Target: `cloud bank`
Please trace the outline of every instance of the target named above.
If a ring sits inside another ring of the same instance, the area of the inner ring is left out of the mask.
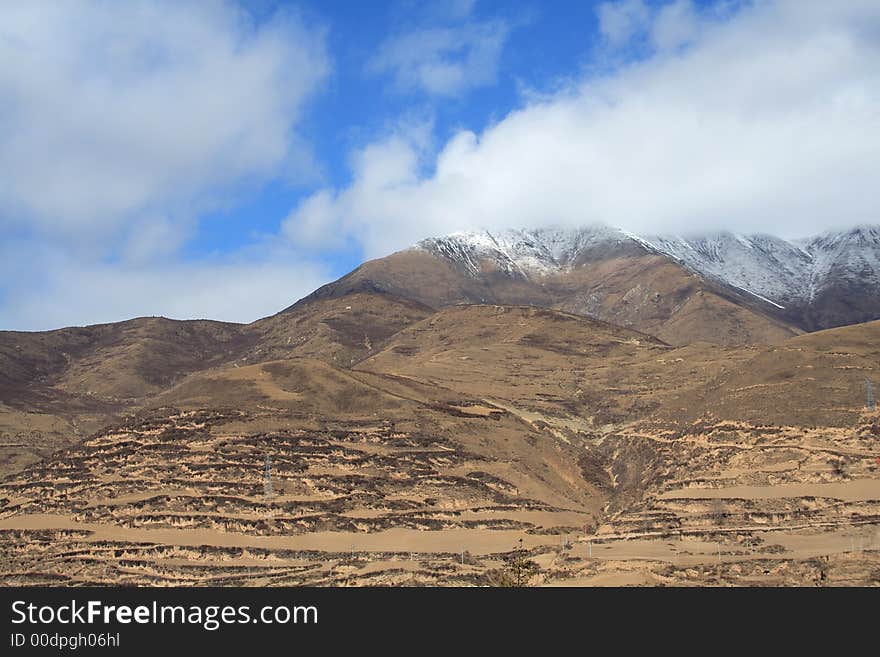
[[[294,13],[279,11],[259,22],[234,3],[142,0],[120,3],[89,0],[6,3],[0,23],[0,229],[5,237],[2,252],[28,253],[0,284],[0,328],[48,328],[61,323],[113,319],[150,312],[182,316],[223,314],[240,319],[278,310],[276,289],[283,288],[286,304],[292,296],[308,291],[314,267],[306,263],[299,274],[292,255],[283,268],[263,258],[222,268],[211,262],[181,264],[172,257],[193,233],[199,214],[233,202],[240,190],[257,187],[270,180],[314,180],[314,159],[296,129],[306,104],[327,77],[330,67],[321,26],[307,25]],[[226,288],[224,303],[208,303],[221,283]]]
[[[327,273],[321,266],[281,254],[271,258],[262,253],[256,258],[237,256],[209,259],[194,263],[167,262],[160,266],[119,266],[112,263],[82,262],[61,251],[43,249],[40,255],[41,268],[27,284],[8,288],[2,300],[3,307],[15,310],[3,319],[9,328],[28,330],[111,322],[142,316],[163,316],[187,319],[202,318],[225,321],[248,321],[276,313],[327,281]],[[13,276],[29,265],[22,261],[34,256],[30,249],[27,256],[18,256],[10,250],[0,249],[0,255],[5,257],[0,273]]]
[[[353,155],[353,183],[344,189],[323,189],[293,209],[283,228],[292,240],[323,234],[357,241],[370,256],[381,256],[426,236],[475,227],[524,227],[552,224],[576,226],[598,221],[644,232],[691,232],[717,228],[795,236],[833,227],[878,221],[874,192],[880,158],[880,5],[870,0],[813,3],[785,0],[701,9],[684,0],[656,7],[637,2],[610,4],[599,10],[601,40],[596,60],[612,62],[610,70],[593,71],[567,89],[524,106],[478,135],[463,129],[435,152],[400,131]],[[613,65],[635,50],[642,54],[633,63]]]

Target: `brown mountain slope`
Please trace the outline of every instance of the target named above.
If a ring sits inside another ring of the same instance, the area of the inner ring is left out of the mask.
[[[364,575],[376,583],[430,582],[467,584],[486,581],[486,565],[497,564],[522,535],[527,546],[551,548],[559,543],[559,534],[595,521],[607,497],[607,476],[584,467],[578,447],[550,439],[514,415],[457,392],[382,376],[340,370],[313,359],[291,359],[193,374],[157,401],[175,401],[179,409],[157,408],[71,448],[0,483],[0,544],[4,553],[0,582],[30,584],[52,581],[74,584],[344,584]],[[38,539],[53,557],[39,556],[27,546]],[[271,492],[264,483],[266,458],[270,462]]]
[[[767,315],[750,300],[735,295],[708,282],[664,257],[649,254],[631,253],[625,256],[603,259],[586,263],[562,275],[548,276],[541,281],[543,288],[551,290],[558,300],[553,306],[569,312],[595,317],[655,335],[670,344],[681,345],[702,341],[718,344],[760,344],[777,343],[801,332],[797,329]]]
[[[161,318],[140,318],[123,322],[42,332],[0,332],[0,398],[9,399],[20,395],[23,388],[53,387],[63,391],[103,398],[113,401],[150,395],[162,389],[189,372],[219,363],[236,355],[246,342],[241,325],[207,321],[178,321]]]
[[[840,379],[875,372],[877,323],[795,338],[778,347],[720,347],[701,343],[675,348],[638,332],[557,311],[527,307],[459,306],[443,310],[400,332],[379,352],[348,371],[315,359],[294,358],[251,365],[232,364],[192,373],[131,419],[0,482],[0,581],[12,585],[54,582],[74,584],[486,584],[519,541],[542,570],[533,583],[638,584],[876,584],[877,554],[869,542],[879,523],[877,417],[851,403],[845,417],[822,399],[842,386],[805,387],[815,372]],[[815,427],[801,422],[802,402],[777,384],[780,362],[813,398]],[[263,479],[268,455],[272,490]],[[724,396],[746,394],[729,407]]]
[[[363,293],[304,305],[248,325],[203,321],[179,321],[162,318],[143,318],[118,323],[40,332],[0,332],[0,471],[10,471],[81,438],[143,406],[193,373],[232,364],[244,365],[288,357],[311,356],[346,367],[370,354],[400,329],[427,316],[431,311],[415,302],[376,293]]]
[[[402,376],[457,390],[492,401],[520,414],[525,420],[549,423],[564,431],[604,432],[648,416],[684,391],[699,395],[724,368],[753,356],[752,348],[718,347],[704,343],[675,348],[645,334],[587,318],[548,309],[504,306],[455,306],[444,310],[398,333],[383,351],[359,363],[355,369]]]
[[[690,404],[690,418],[707,417],[746,421],[757,423],[799,426],[852,426],[860,419],[866,404],[866,378],[878,383],[880,372],[880,320],[858,325],[826,330],[797,337],[777,345],[759,348],[753,357],[727,369],[712,385],[701,404]]]
[[[317,290],[294,307],[329,298],[341,298],[354,292],[380,290],[436,308],[459,304],[481,303],[548,307],[596,318],[656,335],[672,344],[685,344],[699,340],[720,344],[775,343],[801,333],[798,329],[766,314],[755,302],[694,275],[676,263],[633,244],[584,255],[575,267],[563,273],[546,275],[528,275],[499,270],[493,261],[484,259],[479,262],[479,276],[427,250],[410,249],[364,264],[346,276]]]
[[[138,400],[161,392],[189,373],[236,361],[257,362],[288,356],[314,356],[346,365],[364,356],[402,328],[427,316],[431,310],[417,303],[383,294],[363,293],[304,305],[246,325],[199,320],[181,321],[157,317],[136,319],[123,322],[42,332],[0,332],[0,400],[10,403],[29,398],[28,394],[40,395],[48,389],[56,392],[87,396],[97,402],[114,403]]]
[[[417,302],[378,292],[356,292],[340,298],[315,299],[309,303],[299,304],[278,314],[255,322],[247,327],[248,334],[253,336],[254,343],[245,354],[246,362],[258,362],[292,356],[317,358],[342,367],[350,366],[381,348],[389,338],[400,330],[430,315],[433,310]]]
[[[118,419],[121,414],[194,371],[220,363],[236,355],[248,341],[239,325],[205,321],[175,321],[162,318],[141,318],[124,322],[43,332],[0,332],[0,471],[10,471],[63,447]]]
[[[635,243],[624,242],[583,252],[570,272],[531,279],[499,270],[491,260],[481,261],[479,277],[428,251],[413,249],[367,263],[342,279],[322,288],[288,310],[246,326],[203,321],[177,322],[160,318],[145,318],[122,323],[31,334],[0,331],[0,435],[15,445],[42,442],[40,436],[51,432],[53,443],[94,430],[115,413],[136,408],[189,373],[229,363],[247,364],[289,357],[312,356],[340,366],[350,366],[375,353],[401,329],[428,316],[431,309],[464,302],[493,302],[551,307],[598,318],[660,336],[669,343],[679,345],[699,341],[727,344],[779,342],[797,331],[766,316],[749,302],[716,288],[668,260],[647,252]]]
[[[865,402],[865,378],[877,379],[880,361],[880,321],[795,337],[778,345],[720,346],[702,342],[679,347],[669,346],[649,336],[585,318],[537,308],[500,306],[456,306],[442,311],[398,333],[382,351],[358,364],[355,369],[403,376],[479,396],[519,410],[523,415],[585,431],[612,431],[646,422],[678,427],[705,420],[731,420],[799,426],[845,426],[858,420]]]

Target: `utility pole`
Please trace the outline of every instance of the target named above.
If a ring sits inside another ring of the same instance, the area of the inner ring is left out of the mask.
[[[866,384],[867,398],[866,405],[868,410],[871,411],[875,410],[876,407],[874,393],[874,388],[872,382],[868,379],[866,379]]]
[[[268,454],[266,454],[264,466],[264,495],[267,499],[273,495],[273,488],[271,478],[271,462],[270,458]]]

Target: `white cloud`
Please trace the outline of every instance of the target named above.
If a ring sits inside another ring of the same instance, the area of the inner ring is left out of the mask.
[[[475,0],[448,0],[448,10],[451,15],[456,18],[462,18],[471,14],[477,1]]]
[[[651,17],[651,11],[643,0],[623,0],[618,2],[607,2],[600,5],[598,9],[599,29],[601,34],[611,45],[616,47],[622,45],[646,29]]]
[[[830,227],[878,221],[874,190],[880,161],[880,5],[869,0],[823,3],[784,0],[706,12],[681,3],[653,12],[644,32],[656,46],[652,55],[602,77],[587,78],[563,92],[512,113],[479,135],[463,130],[437,152],[431,167],[423,164],[429,153],[395,135],[362,151],[350,187],[324,192],[323,215],[332,229],[360,242],[371,256],[382,255],[426,236],[477,226],[579,225],[600,221],[638,231],[683,231],[719,228],[801,235]],[[294,233],[308,203],[288,216],[286,231]],[[606,28],[607,36],[624,34],[627,30]],[[309,230],[321,232],[314,221]]]
[[[410,120],[403,121],[383,141],[369,144],[360,150],[351,154],[350,165],[358,188],[373,198],[373,190],[380,194],[404,183],[413,185],[419,182],[418,172],[428,159],[433,142],[432,138],[433,122],[429,120]],[[347,192],[340,195],[333,189],[321,189],[305,199],[282,221],[281,234],[295,248],[301,250],[319,250],[345,247],[360,239],[353,233],[347,206],[354,201],[358,193]]]
[[[11,247],[0,249],[3,260],[0,273],[11,275],[26,273],[29,283],[7,289],[0,297],[0,325],[5,330],[44,330],[65,326],[112,322],[139,316],[163,316],[180,319],[206,318],[225,321],[246,322],[278,312],[328,280],[329,272],[322,266],[289,253],[260,254],[259,259],[243,252],[231,257],[187,263],[168,261],[137,265],[81,261],[49,246],[19,254]],[[39,266],[32,262],[36,256]]]
[[[296,222],[287,221],[283,223],[282,229],[293,244],[300,248],[311,249],[332,249],[344,247],[345,235],[340,229],[341,219],[338,214],[338,208],[335,196],[331,190],[324,189],[308,197],[298,208]]]
[[[233,205],[240,191],[274,180],[314,176],[312,156],[296,129],[305,105],[330,72],[323,30],[290,12],[277,12],[257,22],[233,2],[134,0],[129,2],[73,1],[4,3],[0,25],[0,259],[0,328],[46,329],[69,324],[120,320],[134,315],[157,314],[183,318],[200,316],[245,321],[279,310],[326,279],[327,271],[296,253],[240,252],[229,254],[226,261],[181,262],[180,247],[194,234],[200,213]]]
[[[144,0],[120,3],[74,0],[67,2],[34,2],[5,4],[0,34],[0,226],[23,225],[70,239],[107,239],[146,217],[173,209],[178,222],[229,194],[230,187],[275,177],[280,168],[295,169],[309,159],[293,129],[301,107],[329,71],[320,30],[308,30],[296,16],[278,14],[259,26],[233,4]]]
[[[396,90],[400,92],[417,90],[433,96],[456,96],[471,89],[490,84],[496,79],[499,59],[510,29],[507,23],[500,21],[472,21],[453,27],[428,27],[407,32],[386,42],[368,63],[367,70],[374,74],[391,76]]]
[[[691,0],[678,0],[664,6],[658,10],[651,29],[651,38],[654,45],[661,50],[673,49],[689,43],[697,36],[700,28],[700,22],[695,8]]]

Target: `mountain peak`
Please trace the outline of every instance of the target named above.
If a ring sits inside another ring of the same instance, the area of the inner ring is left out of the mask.
[[[576,264],[579,256],[587,249],[603,244],[628,242],[633,238],[624,231],[599,224],[574,228],[548,226],[531,229],[518,229],[514,228],[492,231],[485,229],[460,231],[443,236],[422,240],[414,248],[427,251],[463,265],[475,276],[480,272],[478,261],[488,259],[501,269],[515,276],[545,275],[567,270]]]
[[[856,277],[880,283],[880,226],[865,225],[829,232],[804,240],[787,240],[768,234],[744,234],[723,230],[702,233],[641,235],[603,224],[594,224],[575,228],[552,226],[528,229],[482,230],[463,231],[421,241],[414,248],[430,252],[466,269],[471,276],[479,277],[486,262],[515,278],[538,278],[571,270],[583,261],[584,254],[589,250],[618,248],[623,245],[663,255],[699,275],[749,294],[780,309],[790,304],[809,300],[839,277]]]

